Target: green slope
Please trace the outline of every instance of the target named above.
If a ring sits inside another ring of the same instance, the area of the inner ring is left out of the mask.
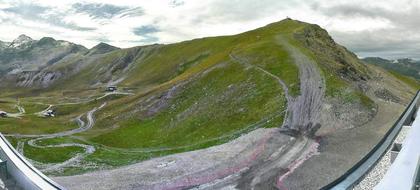
[[[122,81],[117,85],[123,90],[130,90],[135,95],[125,96],[112,96],[101,100],[73,105],[56,106],[61,112],[58,117],[50,120],[42,118],[26,117],[21,120],[0,120],[0,132],[13,133],[13,125],[25,126],[19,131],[26,134],[46,132],[50,133],[75,127],[72,119],[105,102],[107,106],[95,113],[96,123],[92,129],[72,136],[47,140],[42,143],[57,144],[64,142],[81,142],[94,145],[97,151],[87,157],[81,165],[65,169],[63,174],[72,174],[94,169],[96,164],[106,167],[123,165],[158,156],[206,147],[226,142],[254,129],[264,127],[282,127],[287,105],[285,91],[279,83],[278,78],[285,82],[292,97],[298,96],[300,92],[299,71],[294,60],[286,49],[285,42],[294,46],[315,61],[324,78],[326,86],[326,96],[343,104],[360,104],[363,109],[369,110],[375,105],[353,82],[369,80],[369,70],[359,61],[355,55],[335,43],[326,31],[317,26],[293,20],[287,19],[255,30],[236,35],[206,38],[165,45],[155,45],[113,50],[105,53],[80,55],[70,60],[63,60],[48,69],[69,74],[44,89],[9,89],[0,93],[0,97],[9,97],[8,101],[4,104],[8,110],[13,104],[10,98],[20,95],[31,94],[21,99],[29,107],[40,101],[46,104],[56,104],[82,98],[96,98],[102,95],[104,87],[111,81]],[[76,149],[57,149],[57,155],[50,159],[45,156],[46,152],[33,149],[27,149],[27,156],[38,161],[51,162],[59,162],[80,151]],[[136,152],[131,150],[150,150],[146,152]],[[83,164],[92,166],[83,168]],[[66,126],[59,129],[57,125]]]
[[[290,21],[234,36],[215,37],[200,39],[158,47],[150,55],[136,61],[135,65],[121,85],[126,86],[133,86],[147,92],[134,97],[118,100],[112,104],[99,115],[108,115],[98,123],[98,127],[83,135],[87,139],[104,145],[126,148],[176,147],[234,138],[238,132],[261,127],[277,127],[281,126],[286,105],[284,91],[275,78],[271,77],[257,68],[261,68],[284,80],[290,90],[291,94],[295,96],[299,94],[299,84],[298,69],[282,46],[275,38],[279,35],[283,35],[287,38],[292,37],[293,32],[302,28],[304,24],[294,21]],[[138,109],[138,107],[156,107],[156,104],[163,104],[155,111]],[[247,64],[241,63],[231,59],[231,54],[246,60]],[[143,103],[148,99],[158,103]],[[130,113],[130,115],[118,115],[114,113]],[[173,93],[173,97],[166,97],[168,93]],[[111,126],[119,126],[110,130],[106,130]],[[157,112],[152,114],[148,112]]]
[[[389,71],[391,71],[395,73],[399,73],[401,75],[412,77],[418,80],[420,79],[420,61],[418,61],[410,59],[405,59],[389,60],[377,57],[368,57],[362,59],[365,63],[370,64],[372,64],[383,68]]]

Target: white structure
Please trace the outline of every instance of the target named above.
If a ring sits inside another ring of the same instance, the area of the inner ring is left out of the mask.
[[[108,86],[106,89],[106,91],[110,92],[114,92],[118,89],[117,88],[116,86]]]
[[[1,111],[0,112],[0,117],[6,117],[7,116],[7,112]]]
[[[6,161],[6,166],[8,175],[13,178],[16,182],[18,187],[25,190],[58,190],[65,189],[53,181],[43,174],[29,163],[25,158],[18,153],[2,134],[0,134],[0,157],[2,161]]]
[[[420,186],[420,115],[419,113],[411,126],[409,133],[406,139],[402,142],[402,147],[397,156],[385,175],[385,176],[380,182],[374,189],[377,190],[416,190],[420,189],[419,184]]]
[[[54,117],[55,115],[53,110],[50,109],[46,111],[45,110],[44,115],[46,117]]]

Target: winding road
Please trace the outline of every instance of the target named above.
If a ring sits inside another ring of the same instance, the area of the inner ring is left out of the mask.
[[[134,95],[134,93],[124,92],[120,92],[116,91],[114,92],[108,92],[101,96],[96,98],[90,98],[85,100],[81,100],[76,102],[63,103],[57,104],[54,105],[75,105],[85,103],[87,103],[100,100],[106,97],[113,95]]]
[[[19,118],[25,114],[26,113],[25,109],[21,106],[20,105],[19,101],[15,106],[19,111],[18,113],[7,113],[7,117]]]
[[[12,134],[5,135],[8,136],[23,138],[35,138],[28,141],[27,144],[30,146],[38,148],[54,148],[67,147],[71,147],[75,146],[83,148],[85,151],[82,153],[77,154],[73,157],[64,162],[56,164],[46,164],[31,160],[34,164],[43,169],[40,171],[47,172],[56,171],[73,164],[78,162],[84,158],[88,155],[93,153],[95,151],[95,147],[91,145],[82,144],[76,143],[68,143],[52,145],[41,145],[37,144],[39,141],[49,139],[68,136],[83,132],[90,129],[94,126],[94,113],[104,107],[107,103],[103,103],[102,105],[91,110],[86,113],[87,124],[81,119],[85,114],[80,115],[75,119],[79,126],[79,128],[52,134],[30,135]],[[19,148],[19,152],[23,152],[24,148],[23,144],[20,144]]]
[[[308,134],[318,122],[317,116],[323,101],[324,83],[315,62],[314,62],[291,45],[280,35],[277,39],[279,45],[283,46],[291,55],[299,69],[300,77],[300,95],[296,97],[290,97],[286,84],[278,77],[268,71],[249,63],[243,59],[239,59],[232,51],[230,55],[231,60],[239,63],[247,68],[252,67],[277,80],[285,92],[288,102],[287,109],[288,113],[284,125],[288,125],[289,130],[297,130],[303,135],[291,136],[281,131],[281,127],[268,129],[259,128],[227,143],[199,150],[170,155],[158,158],[154,158],[143,162],[110,170],[96,171],[80,175],[57,177],[53,179],[70,189],[186,189],[190,188],[199,189],[271,189],[275,188],[284,189],[284,182],[292,172],[307,160],[318,153],[319,140],[311,138]],[[303,114],[302,117],[296,114]]]
[[[74,119],[78,124],[78,128],[66,131],[50,134],[27,135],[19,134],[7,134],[3,136],[7,136],[21,138],[34,138],[26,142],[28,145],[33,147],[40,148],[51,148],[74,147],[80,147],[84,149],[84,153],[79,153],[67,160],[61,163],[55,164],[49,164],[43,163],[27,158],[29,160],[44,172],[49,172],[58,171],[68,166],[73,165],[84,159],[86,156],[95,152],[95,147],[91,145],[76,143],[66,143],[51,145],[41,145],[37,143],[43,140],[69,136],[86,131],[92,128],[95,122],[94,117],[94,113],[99,110],[103,108],[106,104],[106,102],[100,106],[96,107],[84,114],[81,115]],[[97,98],[93,98],[77,102],[69,103],[55,104],[58,105],[73,105],[77,104],[88,103],[94,101],[100,100],[111,95],[133,95],[133,93],[121,92],[109,92]],[[24,108],[18,102],[16,106],[20,112],[18,113],[7,114],[9,117],[20,118],[26,113]],[[24,153],[24,147],[25,143],[18,142],[17,150],[23,155]],[[53,107],[53,105],[49,105],[47,108],[41,111],[33,114],[43,117],[45,112]],[[87,122],[83,121],[82,118],[85,114],[86,117]]]
[[[234,140],[224,144],[196,151],[186,152],[148,160],[140,163],[111,170],[93,172],[79,175],[54,178],[56,181],[70,189],[105,189],[112,188],[135,189],[182,189],[195,187],[199,189],[222,189],[238,187],[242,189],[270,189],[275,187],[279,189],[285,189],[284,182],[292,172],[308,159],[317,154],[319,143],[317,139],[311,138],[311,134],[319,125],[318,116],[323,102],[324,88],[324,82],[317,68],[317,64],[288,42],[284,36],[276,36],[278,45],[284,47],[292,57],[299,70],[300,94],[296,97],[292,97],[285,82],[277,76],[262,68],[250,63],[245,59],[241,59],[235,56],[235,52],[231,52],[230,57],[232,61],[237,62],[248,68],[251,67],[260,71],[276,80],[284,91],[287,101],[287,108],[286,115],[282,128],[268,129],[257,129]],[[42,167],[44,172],[58,171],[64,167],[75,164],[95,151],[95,146],[76,143],[67,143],[52,145],[42,145],[38,143],[42,140],[73,135],[88,130],[94,126],[94,113],[105,106],[105,102],[99,107],[93,109],[86,113],[86,122],[82,120],[83,114],[76,118],[80,128],[52,134],[32,135],[23,135],[15,134],[10,136],[35,138],[28,141],[28,145],[39,148],[69,147],[73,146],[82,147],[85,151],[62,163],[52,164],[34,163]],[[77,104],[101,99],[116,93],[108,93],[100,97],[75,103],[64,103],[59,105]],[[23,146],[18,149],[23,152]]]

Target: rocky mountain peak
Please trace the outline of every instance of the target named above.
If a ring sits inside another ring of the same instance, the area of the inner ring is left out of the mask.
[[[32,38],[24,34],[20,34],[22,35],[19,35],[17,39],[14,40],[32,40]]]
[[[113,46],[103,42],[102,42],[98,44],[89,50],[89,54],[100,54],[107,53],[111,51],[113,51],[119,49],[120,49],[120,48]]]
[[[26,45],[32,43],[34,40],[30,37],[23,34],[22,34],[19,36],[14,40],[12,42],[9,46],[11,48],[19,48],[26,47]]]

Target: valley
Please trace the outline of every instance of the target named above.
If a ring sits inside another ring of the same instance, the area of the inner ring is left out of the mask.
[[[251,31],[235,35],[203,38],[172,44],[158,44],[122,49],[103,43],[89,49],[73,43],[47,38],[35,40],[22,35],[6,48],[0,48],[0,88],[0,110],[7,113],[7,117],[0,117],[0,132],[5,135],[12,145],[36,167],[62,185],[71,189],[123,188],[128,189],[182,189],[186,188],[209,189],[229,188],[250,189],[317,189],[328,183],[339,174],[343,173],[367,152],[391,126],[416,92],[416,86],[406,80],[374,65],[365,64],[354,54],[338,44],[319,26],[290,19],[286,19]],[[54,117],[47,117],[44,113],[49,110],[54,110]],[[106,91],[111,85],[118,89],[112,93]],[[316,176],[321,168],[324,172]],[[308,180],[299,181],[303,177]]]

